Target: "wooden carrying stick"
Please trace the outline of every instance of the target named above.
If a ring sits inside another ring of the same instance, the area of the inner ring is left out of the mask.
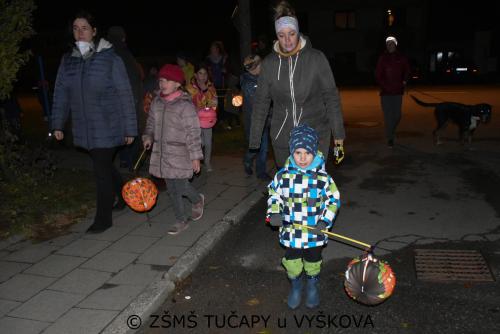
[[[351,238],[344,236],[325,230],[321,230],[321,232],[326,234],[330,236],[336,237],[341,239],[346,240],[351,242],[365,247],[372,250],[372,246],[368,244]],[[315,227],[307,226],[300,224],[295,223],[292,225],[296,228],[305,228],[311,230],[316,230],[316,228]]]
[[[137,160],[133,168],[134,172],[136,172],[139,164],[141,161],[144,155],[147,150],[148,149],[144,148],[141,154]]]

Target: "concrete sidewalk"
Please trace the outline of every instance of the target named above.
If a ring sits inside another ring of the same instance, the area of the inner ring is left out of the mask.
[[[29,241],[0,241],[0,333],[86,333],[119,333],[134,332],[129,327],[137,327],[141,318],[145,322],[149,315],[158,307],[175,287],[175,283],[189,275],[201,259],[232,225],[238,222],[254,203],[263,197],[266,184],[244,174],[241,158],[214,156],[214,172],[209,174],[205,172],[192,183],[206,196],[205,214],[201,220],[191,223],[188,229],[176,236],[168,235],[167,231],[173,224],[175,220],[169,197],[165,192],[160,193],[157,205],[149,214],[139,214],[127,209],[115,215],[113,227],[100,234],[84,234],[85,230],[92,222],[93,216],[74,226],[68,234],[45,242],[33,244]]]

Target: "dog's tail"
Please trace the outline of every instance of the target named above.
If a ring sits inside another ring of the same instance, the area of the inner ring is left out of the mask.
[[[440,103],[432,103],[424,102],[420,100],[411,94],[410,93],[411,98],[418,104],[425,107],[435,107]]]

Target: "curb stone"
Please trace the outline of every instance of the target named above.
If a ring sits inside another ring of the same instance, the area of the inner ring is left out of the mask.
[[[175,289],[175,283],[180,281],[188,277],[193,272],[200,262],[233,225],[239,224],[244,216],[264,195],[262,189],[257,189],[244,198],[239,204],[232,209],[217,223],[204,234],[194,245],[189,248],[163,276],[161,280],[156,281],[152,283],[124,310],[102,331],[102,334],[128,334],[135,333],[143,327],[132,329],[129,327],[127,322],[131,316],[139,316],[144,326],[149,317],[156,309],[162,305],[164,301]]]

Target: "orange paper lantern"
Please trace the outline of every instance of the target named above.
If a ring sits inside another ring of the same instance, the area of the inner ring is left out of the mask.
[[[235,107],[240,107],[243,103],[243,99],[242,95],[235,95],[232,99],[232,105]]]
[[[122,194],[123,198],[129,207],[134,210],[140,212],[145,212],[150,210],[155,205],[158,193],[157,187],[150,179],[138,177],[129,181],[123,186],[122,190]]]

